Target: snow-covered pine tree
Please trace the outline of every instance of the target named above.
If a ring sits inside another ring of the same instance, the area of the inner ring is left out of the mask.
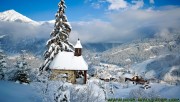
[[[14,81],[16,81],[20,83],[29,83],[30,81],[28,71],[29,71],[27,63],[25,60],[25,53],[24,50],[20,57],[20,60],[17,61],[16,64],[17,71],[14,76]]]
[[[65,14],[66,4],[65,6],[65,1],[63,0],[61,0],[58,5],[59,8],[56,14],[55,13],[55,18],[56,18],[53,31],[51,33],[51,38],[48,40],[46,45],[48,49],[49,50],[45,51],[44,56],[45,60],[43,64],[40,68],[40,71],[47,70],[48,70],[48,67],[51,62],[59,51],[73,51],[74,49],[74,47],[68,40],[71,30],[71,25],[69,23]]]
[[[5,55],[1,49],[0,50],[0,80],[4,79],[5,74],[4,71],[6,67]]]
[[[54,94],[54,101],[57,102],[70,102],[70,91],[68,90],[68,86],[64,84],[63,85],[59,87],[58,92]]]

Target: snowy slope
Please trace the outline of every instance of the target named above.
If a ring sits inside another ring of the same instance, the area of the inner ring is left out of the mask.
[[[170,53],[174,53],[176,54],[180,53],[180,35],[178,34],[172,34],[173,37],[170,39],[154,38],[142,40],[130,42],[131,43],[126,43],[114,48],[108,50],[102,53],[101,61],[108,63],[116,64],[122,66],[124,66],[128,64],[138,63],[142,62],[146,60],[155,58],[161,55],[165,55]],[[126,60],[130,59],[130,62]]]
[[[39,94],[34,89],[28,85],[22,85],[14,83],[15,82],[0,81],[0,102],[42,102],[42,99],[41,99]]]
[[[141,63],[135,64],[132,68],[133,72],[134,70],[136,74],[146,77],[148,79],[156,79],[165,81],[171,84],[174,83],[179,83],[180,85],[179,81],[180,83],[180,78],[179,73],[180,75],[180,57],[179,55],[169,54],[168,55],[160,56],[154,59],[150,59],[145,61]]]
[[[36,22],[25,16],[19,13],[14,10],[7,10],[9,11],[0,12],[0,21],[4,21],[15,22],[27,23],[34,24],[35,25],[39,23],[37,22]]]
[[[151,88],[146,90],[145,90],[141,88],[140,89],[141,85],[135,85],[131,83],[127,84],[127,87],[124,87],[125,84],[120,84],[120,85],[116,83],[110,83],[113,84],[114,88],[114,92],[113,94],[109,93],[108,94],[109,98],[133,98],[137,97],[148,98],[171,98],[169,99],[173,98],[180,99],[179,90],[180,90],[180,86],[175,86],[167,84],[159,84],[153,83],[151,84]],[[107,86],[111,84],[107,83],[106,82]]]
[[[4,38],[6,35],[0,35],[0,39]]]

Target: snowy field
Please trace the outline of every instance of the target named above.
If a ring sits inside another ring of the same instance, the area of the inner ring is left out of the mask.
[[[41,95],[37,93],[35,89],[34,89],[28,85],[25,85],[12,82],[4,81],[0,81],[0,102],[42,102],[42,100],[39,96]]]
[[[104,98],[106,97],[107,99],[116,98],[130,98],[134,97],[151,98],[167,98],[171,99],[173,98],[180,99],[179,90],[180,90],[180,86],[176,86],[167,84],[166,83],[162,84],[153,83],[151,84],[151,88],[145,90],[141,88],[140,89],[141,85],[135,85],[131,83],[127,84],[123,83],[111,82],[102,82],[101,80],[95,79],[91,78],[93,79],[90,79],[87,85],[77,85],[67,84],[69,89],[68,90],[68,91],[73,91],[69,93],[73,96],[69,96],[69,97],[74,99],[74,101],[78,102],[78,100],[84,102],[80,99],[83,97],[85,98],[89,97],[94,98],[95,102],[103,102]],[[46,85],[41,83],[33,83],[30,85],[25,85],[12,82],[2,81],[0,81],[0,102],[47,102],[51,102],[52,101],[54,97],[53,95],[57,88],[58,88],[57,84],[58,83],[54,84],[56,82],[50,82],[49,87],[46,94],[43,94],[43,87],[47,86]],[[84,95],[82,94],[86,91],[87,92],[89,96]],[[89,101],[93,102],[93,100]],[[74,95],[77,94],[79,95]],[[77,96],[79,97],[74,97]]]
[[[49,82],[45,83],[36,82],[29,85],[15,83],[13,82],[4,81],[0,81],[0,102],[54,102],[55,100],[56,95],[59,96],[63,95],[67,95],[69,101],[74,102],[83,102],[87,101],[94,102],[104,102],[104,95],[102,90],[96,85],[92,83],[90,83],[86,85],[73,85],[69,83],[64,83],[56,81]],[[62,86],[64,87],[65,85],[65,91],[64,88],[61,90],[60,91],[60,86],[64,85]]]
[[[170,85],[166,83],[152,83],[150,84],[151,88],[147,89],[143,89],[142,86],[143,85],[137,85],[133,84],[130,82],[126,83],[110,82],[104,82],[100,80],[94,79],[89,80],[89,81],[94,83],[98,85],[99,83],[99,86],[103,85],[106,92],[107,93],[106,96],[108,99],[113,98],[132,98],[136,97],[136,98],[140,97],[145,98],[175,98],[180,99],[180,93],[179,95],[180,86]],[[101,85],[100,84],[101,82]]]
[[[109,95],[108,94],[109,98],[131,98],[135,96],[137,97],[150,98],[176,98],[180,99],[179,90],[180,90],[180,86],[176,86],[167,84],[159,84],[153,83],[155,84],[151,84],[151,88],[147,89],[146,90],[141,88],[142,85],[131,85],[131,84],[126,88],[123,87],[123,85],[116,86],[117,88],[118,89],[114,89],[114,93]],[[114,86],[118,84],[113,84]],[[136,93],[133,93],[134,92]]]
[[[59,102],[54,100],[60,100],[62,95],[67,95],[69,102],[105,102],[105,100],[115,98],[121,99],[132,98],[159,98],[180,99],[179,91],[180,89],[179,81],[180,79],[176,74],[179,69],[178,60],[179,62],[179,56],[169,55],[164,55],[144,61],[143,62],[121,67],[117,65],[105,63],[99,63],[91,65],[88,71],[88,79],[87,84],[83,85],[83,84],[73,84],[60,81],[53,81],[47,80],[48,76],[47,77],[45,73],[42,77],[36,75],[37,73],[36,67],[33,62],[34,58],[26,61],[30,64],[32,68],[29,74],[30,79],[34,79],[30,83],[25,85],[23,84],[15,83],[15,81],[0,81],[0,102]],[[131,78],[136,75],[139,75],[146,79],[153,79],[155,80],[150,82],[151,88],[147,89],[142,89],[143,85],[136,85],[129,81],[125,82],[124,77]],[[15,61],[15,59],[13,56],[10,61],[9,59],[8,65],[10,65],[9,63]],[[7,68],[11,69],[11,66]],[[6,76],[7,80],[9,76]],[[8,71],[11,73],[11,70]],[[173,63],[177,63],[176,65]],[[161,67],[161,69],[158,68]]]

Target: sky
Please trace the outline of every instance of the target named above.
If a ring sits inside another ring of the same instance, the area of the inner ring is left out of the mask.
[[[139,39],[150,37],[156,37],[171,38],[172,33],[180,33],[180,0],[65,0],[67,8],[66,13],[68,19],[72,26],[72,31],[70,36],[70,40],[75,41],[79,38],[83,40],[82,42],[126,42],[134,40]],[[0,0],[0,13],[6,10],[13,9],[18,12],[36,21],[44,21],[51,20],[55,19],[54,16],[58,8],[57,5],[60,0],[4,0]],[[44,35],[49,37],[49,33],[50,33],[52,29],[48,30],[44,27],[42,27],[41,30],[35,31],[38,29],[29,31],[28,34],[34,33],[34,35],[38,34],[43,31]],[[21,31],[16,34],[26,33]],[[31,28],[30,26],[26,28]]]
[[[115,10],[122,10],[128,8],[128,6],[129,6],[138,2],[136,7],[135,5],[134,8],[134,9],[141,8],[156,7],[157,8],[162,6],[171,5],[175,5],[179,6],[180,4],[180,0],[146,0],[142,1],[145,3],[141,4],[142,0],[65,0],[68,8],[66,11],[66,13],[70,21],[88,20],[91,19],[107,19],[104,17],[108,12],[112,12]],[[39,21],[50,20],[54,19],[54,15],[56,12],[58,8],[57,5],[60,0],[15,0],[0,0],[0,12],[7,10],[13,9],[18,12],[34,20]]]

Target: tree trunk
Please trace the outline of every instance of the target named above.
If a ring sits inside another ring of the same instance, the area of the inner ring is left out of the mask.
[[[87,71],[84,71],[84,84],[86,84],[87,78]]]

